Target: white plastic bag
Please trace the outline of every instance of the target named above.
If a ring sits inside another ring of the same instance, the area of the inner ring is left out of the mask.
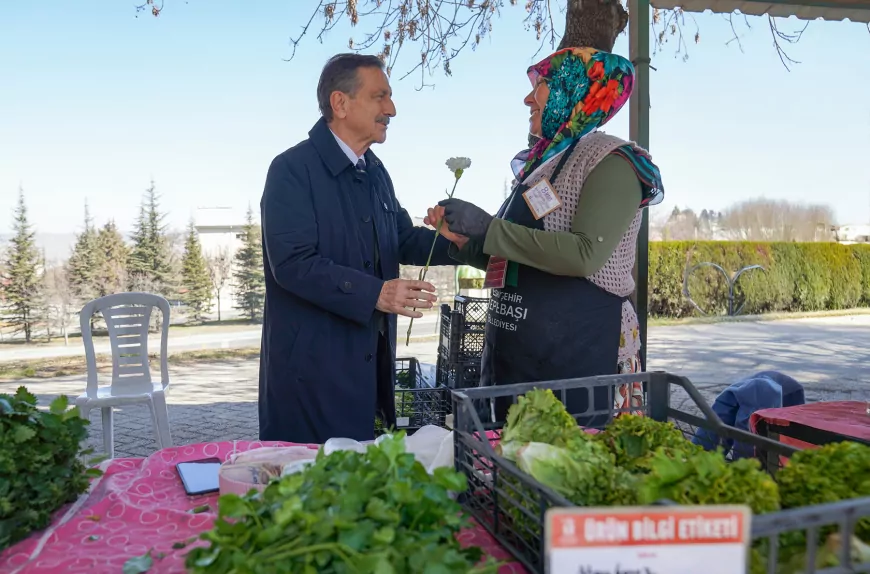
[[[317,450],[301,446],[293,447],[264,447],[232,455],[219,469],[219,479],[220,491],[221,495],[230,493],[242,495],[253,488],[262,491],[272,479],[280,477],[288,466],[293,467],[302,463],[311,463],[317,455]]]
[[[405,438],[406,451],[412,453],[419,462],[426,468],[427,472],[432,473],[434,469],[442,466],[453,467],[454,463],[453,450],[453,432],[434,425],[428,425],[421,428],[412,435]]]

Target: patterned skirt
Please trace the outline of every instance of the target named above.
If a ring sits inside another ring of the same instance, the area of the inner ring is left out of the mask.
[[[631,409],[628,411],[620,412],[615,415],[616,417],[628,413],[643,416],[644,412],[643,409],[645,405],[643,387],[641,383],[628,383],[630,384],[621,385],[616,393],[615,404],[615,409]],[[638,353],[633,356],[618,362],[617,374],[629,374],[641,372],[641,365],[640,354]]]

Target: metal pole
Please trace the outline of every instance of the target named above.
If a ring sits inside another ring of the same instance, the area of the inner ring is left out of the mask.
[[[649,149],[649,118],[650,100],[649,96],[650,74],[650,7],[649,0],[629,0],[629,56],[636,69],[636,79],[635,88],[630,100],[630,139],[645,149]],[[642,343],[641,362],[646,371],[648,341],[647,337],[648,307],[649,227],[648,210],[643,209],[642,222],[637,241],[637,254],[634,273],[636,282],[634,301],[638,315],[640,335]]]

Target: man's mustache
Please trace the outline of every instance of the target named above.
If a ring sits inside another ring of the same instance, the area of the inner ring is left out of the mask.
[[[389,125],[391,119],[387,116],[379,116],[376,118],[376,122],[381,123],[385,125]]]

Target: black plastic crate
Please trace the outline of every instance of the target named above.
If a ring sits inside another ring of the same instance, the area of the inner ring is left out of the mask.
[[[478,359],[482,356],[485,334],[485,324],[466,324],[462,313],[455,311],[451,311],[447,305],[443,305],[440,316],[439,347],[450,362],[460,362]]]
[[[485,327],[487,316],[489,302],[489,298],[476,298],[460,296],[456,295],[454,299],[454,311],[462,315],[464,323],[469,326]]]
[[[448,360],[447,356],[439,351],[436,367],[436,384],[450,389],[462,389],[475,387],[479,385],[481,374],[481,364],[480,359],[458,362]]]
[[[425,386],[423,381],[422,372],[420,368],[419,361],[413,357],[407,358],[397,358],[395,361],[396,383],[396,388],[411,389]]]
[[[544,573],[544,516],[549,507],[575,506],[562,496],[521,471],[511,462],[496,454],[491,441],[496,439],[505,421],[483,423],[480,413],[489,411],[481,406],[499,399],[515,403],[517,397],[535,388],[549,388],[565,402],[568,393],[585,393],[587,405],[606,404],[606,408],[588,408],[582,412],[572,412],[580,425],[601,429],[617,414],[623,412],[639,412],[656,420],[673,422],[690,440],[702,436],[715,442],[730,439],[743,447],[750,446],[768,472],[777,470],[781,461],[792,455],[798,449],[725,425],[721,421],[688,379],[665,373],[640,373],[633,374],[457,390],[453,393],[455,461],[456,469],[467,476],[469,489],[460,499],[464,508],[531,572]],[[753,516],[752,540],[766,540],[768,545],[768,574],[777,574],[776,561],[779,535],[800,530],[806,534],[808,557],[814,561],[820,531],[823,526],[838,526],[845,541],[850,539],[857,519],[870,515],[870,497],[849,501]],[[644,406],[618,409],[612,406],[618,389],[625,384],[642,383],[644,390]],[[670,406],[671,391],[678,389],[686,393],[701,416]],[[853,569],[805,570],[806,574],[870,572],[870,563]],[[843,546],[848,556],[849,546],[847,542]],[[604,393],[606,401],[598,401]]]
[[[410,435],[423,426],[430,425],[445,426],[446,417],[451,413],[452,406],[449,389],[440,386],[430,387],[425,384],[419,362],[416,358],[397,358],[395,362],[396,372],[395,402],[396,410],[396,430],[402,430]],[[389,429],[378,427],[375,434],[381,434]]]
[[[450,390],[443,387],[423,387],[414,389],[404,389],[396,391],[396,429],[405,431],[410,435],[420,428],[427,425],[445,426],[447,416],[451,411]]]

